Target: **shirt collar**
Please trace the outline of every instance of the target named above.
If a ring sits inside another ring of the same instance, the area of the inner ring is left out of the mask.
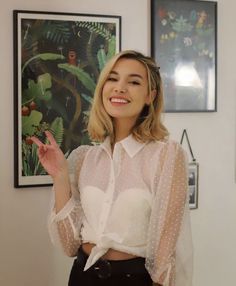
[[[108,135],[100,146],[109,154],[113,153],[111,151],[111,149],[110,138]]]
[[[129,136],[122,140],[116,143],[117,144],[121,144],[122,146],[130,157],[132,158],[147,144],[145,143],[141,143],[136,140],[135,139],[132,135],[131,133]],[[111,154],[111,150],[110,137],[108,136],[101,145],[102,148],[106,150],[109,154]]]

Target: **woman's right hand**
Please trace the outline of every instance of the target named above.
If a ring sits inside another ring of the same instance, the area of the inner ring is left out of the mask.
[[[31,137],[32,141],[38,146],[38,156],[41,163],[44,168],[47,172],[48,174],[52,176],[52,178],[55,178],[66,172],[67,172],[68,168],[67,161],[63,153],[56,142],[53,136],[49,131],[45,131],[46,136],[51,144],[46,144],[42,143],[36,136]]]

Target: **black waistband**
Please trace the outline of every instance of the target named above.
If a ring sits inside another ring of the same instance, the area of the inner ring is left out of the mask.
[[[111,276],[112,275],[128,274],[133,275],[133,274],[138,275],[147,275],[148,273],[145,267],[145,258],[139,257],[135,257],[135,258],[124,260],[113,260],[99,259],[95,264],[90,267],[87,271],[91,271],[95,273],[98,277],[102,278],[106,278]],[[82,267],[84,267],[88,258],[88,256],[81,247],[80,247],[77,254],[77,263]]]

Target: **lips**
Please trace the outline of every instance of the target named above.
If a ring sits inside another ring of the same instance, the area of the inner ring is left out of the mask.
[[[121,97],[123,98],[119,97],[111,97],[110,100],[111,103],[115,103],[126,104],[130,102],[128,99]]]

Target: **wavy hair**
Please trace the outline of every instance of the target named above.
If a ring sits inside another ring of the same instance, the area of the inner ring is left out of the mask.
[[[150,97],[152,91],[156,89],[156,95],[153,99],[150,105],[145,105],[141,113],[131,131],[132,134],[137,141],[141,142],[145,142],[153,140],[161,140],[168,136],[168,132],[166,128],[163,124],[161,118],[164,103],[163,100],[163,88],[162,81],[158,67],[153,59],[138,52],[133,50],[125,50],[115,55],[106,65],[100,74],[95,91],[92,105],[90,110],[87,129],[90,137],[92,141],[103,142],[107,136],[110,136],[112,142],[114,139],[114,128],[112,119],[105,110],[102,99],[102,95],[103,87],[113,68],[117,61],[122,58],[137,60],[145,66],[147,72],[148,82],[148,90]]]

